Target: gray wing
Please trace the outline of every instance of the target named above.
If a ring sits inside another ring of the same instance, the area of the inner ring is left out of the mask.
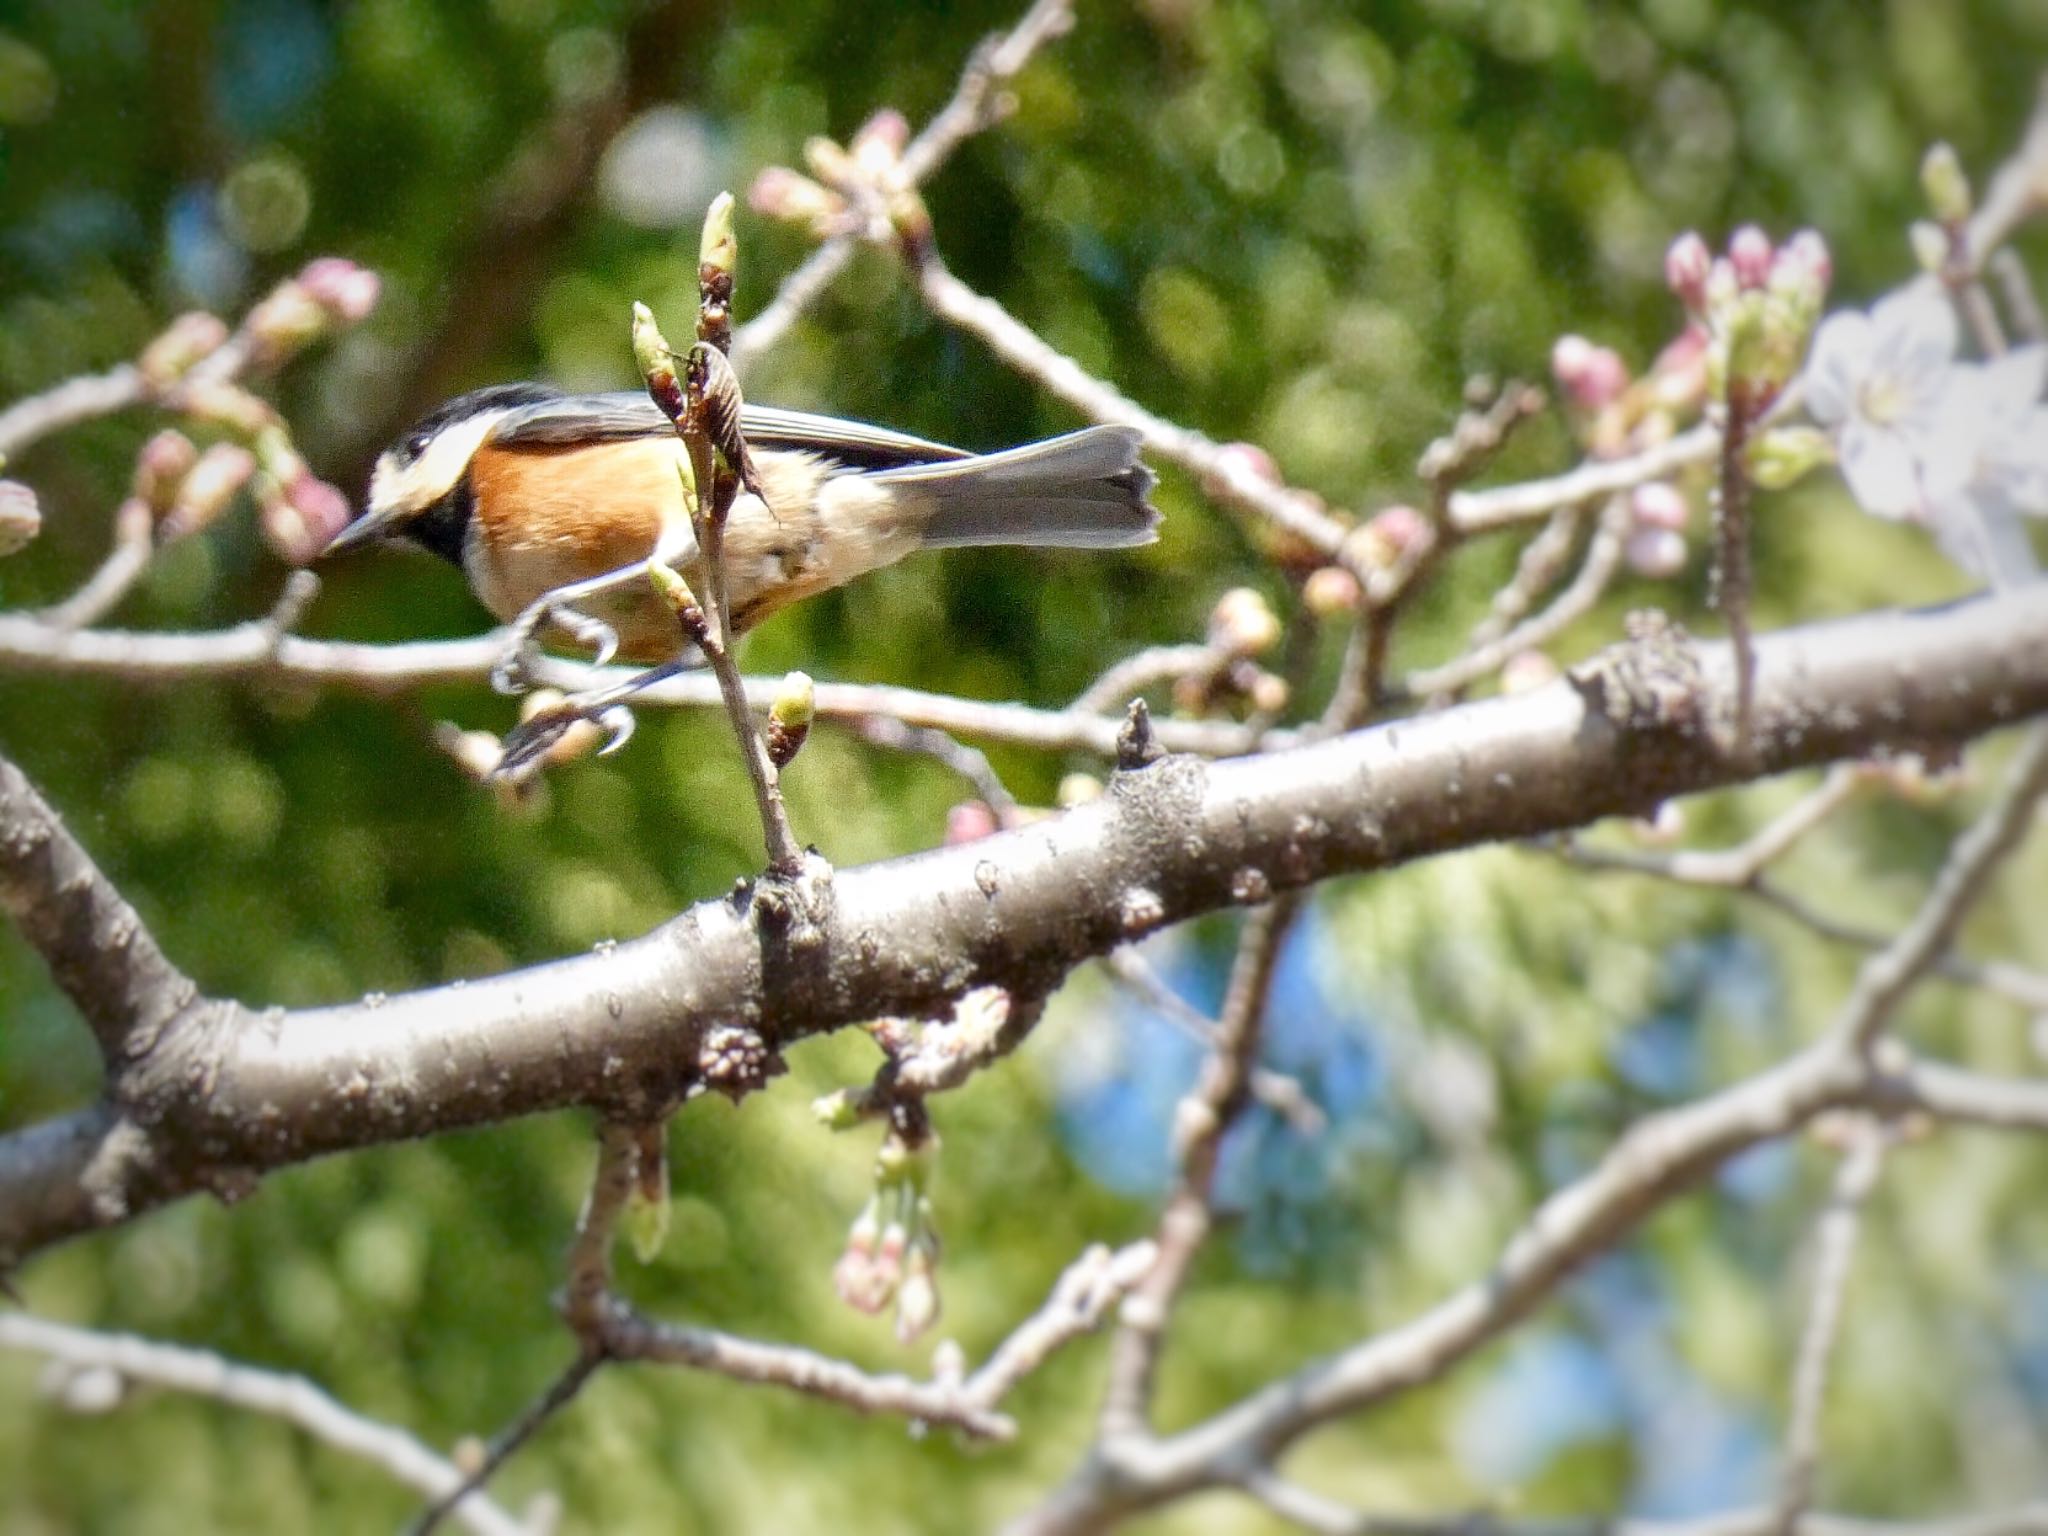
[[[880,469],[970,457],[966,451],[862,423],[764,406],[745,405],[740,425],[750,447],[766,450],[797,449],[810,451],[857,468]],[[673,425],[644,392],[613,392],[600,394],[568,395],[513,409],[494,428],[490,440],[504,444],[561,445],[669,434]]]

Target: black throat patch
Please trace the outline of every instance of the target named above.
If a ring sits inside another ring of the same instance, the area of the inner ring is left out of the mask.
[[[474,511],[474,492],[466,472],[452,490],[424,511],[404,521],[395,531],[424,548],[460,567],[463,559],[466,536]]]

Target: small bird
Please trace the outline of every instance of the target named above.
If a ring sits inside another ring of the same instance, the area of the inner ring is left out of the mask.
[[[669,419],[645,393],[568,394],[535,383],[484,388],[453,399],[423,419],[375,464],[366,510],[331,541],[328,554],[381,535],[408,539],[460,565],[484,607],[514,626],[519,650],[549,621],[598,652],[649,664],[673,663],[686,649],[676,617],[646,577],[645,562],[657,555],[702,591],[703,573],[678,474],[687,455]],[[1139,461],[1137,432],[1103,425],[985,456],[852,421],[748,405],[739,416],[761,494],[741,493],[731,507],[722,546],[732,629],[742,632],[784,607],[925,549],[986,545],[1116,549],[1152,542],[1159,516],[1146,499],[1154,477]]]

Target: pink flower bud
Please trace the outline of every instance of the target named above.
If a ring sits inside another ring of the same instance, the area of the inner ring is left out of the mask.
[[[253,365],[266,368],[277,366],[323,335],[332,323],[328,312],[296,278],[281,283],[253,307],[244,319],[244,331],[250,341]]]
[[[134,495],[148,505],[152,518],[161,518],[169,511],[185,478],[197,462],[199,452],[188,437],[174,429],[165,429],[152,436],[139,451],[133,485]]]
[[[1687,557],[1687,546],[1683,535],[1669,528],[1639,525],[1628,537],[1624,547],[1624,556],[1631,570],[1639,575],[1652,579],[1667,579],[1676,575],[1684,569]]]
[[[13,480],[0,480],[0,557],[12,555],[28,545],[40,532],[42,520],[36,496],[27,484]]]
[[[1398,556],[1428,535],[1428,523],[1423,514],[1411,505],[1396,504],[1383,509],[1367,522],[1366,530],[1381,541]]]
[[[255,457],[248,449],[236,444],[216,443],[205,450],[181,483],[173,503],[158,525],[157,536],[161,544],[202,531],[218,518],[256,471]]]
[[[225,321],[207,311],[192,311],[180,315],[144,349],[138,361],[138,368],[151,385],[160,388],[176,382],[199,361],[225,344],[230,333]]]
[[[375,272],[345,258],[323,257],[310,262],[298,275],[297,282],[303,291],[334,320],[347,324],[359,323],[372,312],[380,295],[381,281]]]
[[[1637,526],[1683,532],[1690,519],[1690,506],[1683,494],[1667,481],[1650,481],[1636,488],[1631,497],[1631,514]]]
[[[972,800],[956,804],[948,810],[944,840],[945,845],[952,846],[977,840],[998,831],[999,824],[995,812],[987,803],[979,800]]]
[[[1747,223],[1736,230],[1729,240],[1728,255],[1739,286],[1746,290],[1762,288],[1768,280],[1775,253],[1770,238],[1760,226]]]
[[[1665,258],[1665,276],[1668,285],[1688,311],[1698,313],[1705,308],[1707,282],[1712,264],[1712,255],[1706,242],[1697,231],[1687,231],[1676,239],[1668,249]]]
[[[263,499],[261,522],[266,537],[280,557],[295,566],[310,563],[349,522],[351,510],[346,496],[335,487],[303,470]]]
[[[765,217],[809,226],[817,233],[824,234],[836,227],[848,212],[844,198],[809,177],[784,166],[770,166],[758,173],[748,190],[748,205]]]
[[[1814,291],[1816,304],[1831,286],[1833,273],[1832,255],[1824,237],[1813,229],[1802,229],[1794,234],[1778,254],[1779,263],[1790,263],[1793,270],[1801,274]]]
[[[1323,566],[1312,572],[1305,581],[1303,588],[1303,600],[1310,612],[1319,618],[1332,618],[1354,610],[1363,595],[1356,577],[1340,566]]]
[[[910,126],[903,114],[894,108],[883,108],[870,117],[854,135],[848,146],[849,153],[871,176],[898,162],[909,142]]]
[[[1556,662],[1542,652],[1530,650],[1519,652],[1511,657],[1502,668],[1500,678],[1501,692],[1511,695],[1529,692],[1555,681],[1561,672]]]
[[[1210,617],[1208,631],[1211,644],[1231,655],[1246,656],[1263,653],[1277,643],[1281,635],[1281,625],[1261,593],[1247,586],[1227,590],[1219,599]]]
[[[1597,345],[1579,335],[1565,335],[1554,345],[1551,359],[1553,371],[1560,385],[1575,403],[1589,410],[1599,411],[1617,399],[1629,384],[1629,372],[1623,359],[1612,349]]]

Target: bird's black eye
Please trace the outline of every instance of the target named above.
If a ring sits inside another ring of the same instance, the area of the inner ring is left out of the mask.
[[[430,429],[420,429],[408,436],[403,445],[403,454],[408,461],[417,460],[430,444],[435,434]]]

